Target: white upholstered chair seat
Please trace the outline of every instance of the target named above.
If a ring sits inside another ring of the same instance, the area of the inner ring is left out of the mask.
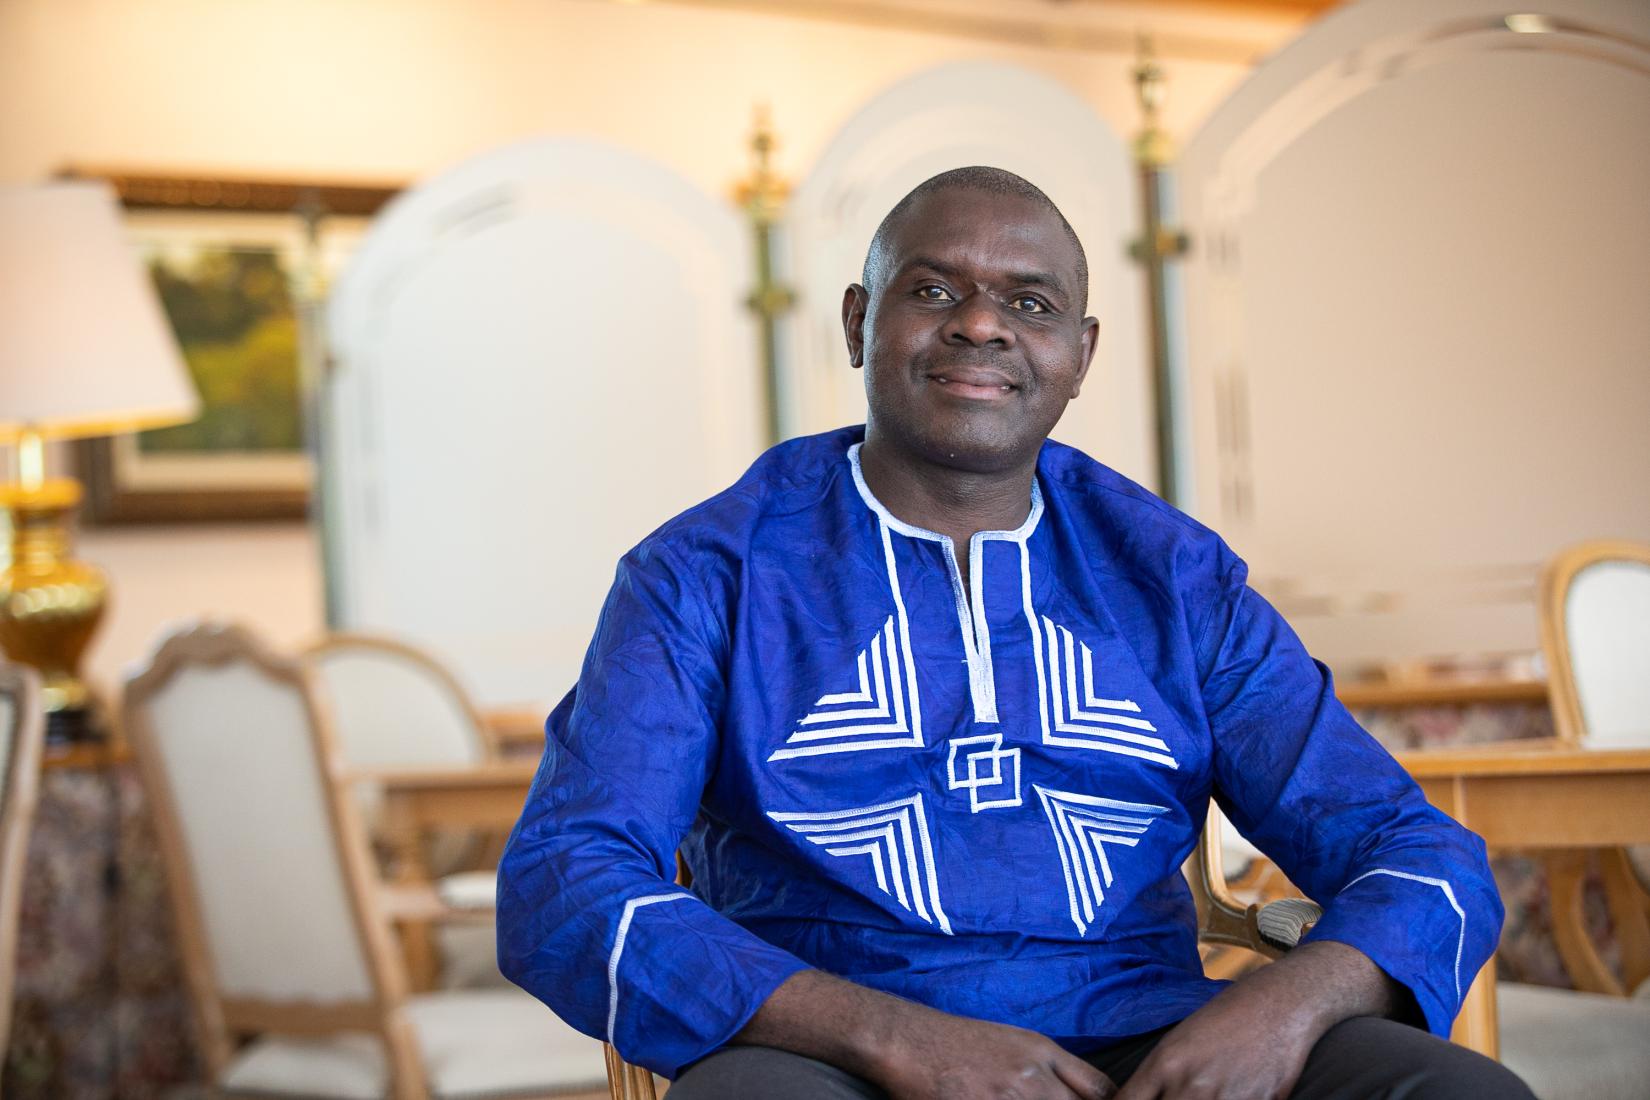
[[[1497,987],[1502,1062],[1524,1079],[1541,1100],[1642,1100],[1650,1086],[1650,1001],[1626,1001],[1611,996],[1504,982]]]
[[[436,941],[442,961],[440,984],[442,988],[454,990],[470,989],[515,988],[501,973],[497,965],[496,937],[492,923],[460,921],[442,925],[436,929]],[[494,909],[496,890],[496,870],[454,873],[441,878],[436,885],[438,895],[443,903],[456,910],[478,913]]]
[[[543,1095],[549,1088],[571,1090],[600,1089],[606,1076],[601,1044],[569,1028],[529,995],[514,989],[434,993],[412,996],[405,1009],[417,1037],[432,1097],[467,1098]],[[226,1094],[328,1098],[332,1100],[377,1100],[387,1095],[387,1071],[382,1044],[370,1034],[351,1034],[321,1039],[264,1037],[239,1050],[222,1081]]]
[[[437,891],[443,903],[457,909],[492,909],[495,904],[497,875],[495,870],[456,873],[444,876],[437,882]]]

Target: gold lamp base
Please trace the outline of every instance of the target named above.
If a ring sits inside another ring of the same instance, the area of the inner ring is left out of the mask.
[[[71,520],[83,494],[78,483],[68,479],[52,479],[30,486],[15,484],[0,486],[0,514],[7,527],[0,542],[0,647],[10,659],[33,667],[41,673],[49,736],[64,740],[87,740],[94,728],[91,694],[77,674],[80,659],[104,612],[108,581],[102,571],[72,558]]]

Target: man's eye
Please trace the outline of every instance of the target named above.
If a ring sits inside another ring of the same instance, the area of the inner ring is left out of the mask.
[[[943,301],[951,299],[949,293],[942,287],[934,285],[928,285],[918,288],[917,293],[919,297],[932,301]]]
[[[1040,299],[1029,295],[1015,298],[1012,303],[1014,308],[1023,312],[1034,313],[1047,312],[1047,305]]]

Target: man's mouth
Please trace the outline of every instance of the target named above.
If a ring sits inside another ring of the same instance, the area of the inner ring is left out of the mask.
[[[928,380],[940,386],[943,391],[953,396],[974,400],[995,400],[1007,397],[1017,387],[1000,376],[993,373],[958,372],[946,373],[936,372],[926,376]]]

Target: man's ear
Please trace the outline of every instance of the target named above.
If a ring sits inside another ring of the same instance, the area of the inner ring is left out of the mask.
[[[855,283],[848,286],[844,293],[842,308],[842,323],[850,364],[855,369],[862,369],[864,360],[864,324],[869,301],[869,293],[865,287]]]
[[[1083,383],[1091,366],[1097,348],[1099,324],[1096,317],[1085,317],[1081,323],[1080,347],[1080,366],[1072,385],[1071,399],[1078,398]]]

